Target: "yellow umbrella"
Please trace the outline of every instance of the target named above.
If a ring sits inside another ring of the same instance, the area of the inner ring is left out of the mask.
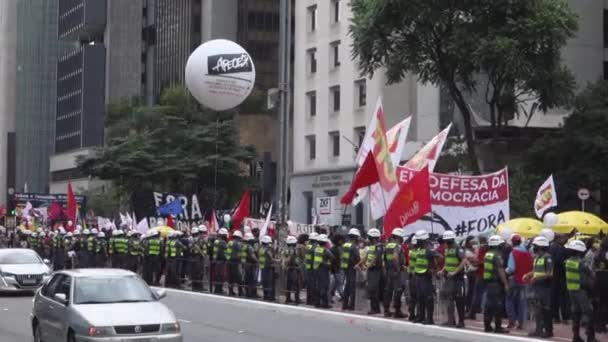
[[[562,233],[566,234],[572,232],[573,229],[577,229],[579,233],[587,235],[598,235],[601,231],[608,232],[608,224],[600,218],[590,213],[578,211],[571,211],[558,214],[558,223],[551,228],[557,233]]]
[[[498,234],[506,228],[512,228],[513,232],[518,234],[525,238],[531,238],[536,236],[540,234],[540,232],[543,227],[543,223],[538,220],[531,218],[517,218],[498,225],[497,230]]]
[[[158,231],[160,236],[163,237],[167,237],[168,234],[174,230],[174,229],[168,226],[158,226],[160,227],[155,227],[150,230],[153,231]]]

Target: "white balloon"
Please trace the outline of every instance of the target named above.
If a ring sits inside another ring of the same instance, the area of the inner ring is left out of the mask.
[[[225,222],[229,222],[231,220],[231,216],[229,214],[225,214],[223,217],[223,219]]]
[[[221,111],[231,109],[241,104],[250,94],[254,86],[256,74],[252,58],[241,46],[229,40],[218,39],[209,41],[199,46],[189,57],[185,71],[185,82],[192,95],[203,105],[217,111]]]
[[[543,228],[545,229],[542,229],[539,235],[544,237],[550,242],[552,242],[554,240],[555,236],[555,232],[552,230],[548,228]]]
[[[505,227],[501,229],[499,235],[506,241],[508,241],[513,233],[514,233],[514,230],[510,227]]]
[[[552,212],[546,213],[543,219],[544,226],[548,228],[551,228],[557,224],[559,220],[558,215]]]

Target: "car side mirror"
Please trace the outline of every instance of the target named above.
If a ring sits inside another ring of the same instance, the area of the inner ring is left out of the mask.
[[[57,293],[54,295],[54,299],[59,302],[65,305],[67,305],[67,298],[66,294],[62,293]]]
[[[43,259],[44,264],[48,265],[47,266],[51,265],[51,261],[48,259]]]
[[[161,299],[166,297],[167,293],[168,292],[164,289],[157,289],[159,290],[155,290],[156,295],[158,299]]]

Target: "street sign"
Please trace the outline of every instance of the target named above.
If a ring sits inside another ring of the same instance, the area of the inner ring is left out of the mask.
[[[584,188],[580,188],[577,193],[579,199],[582,201],[588,200],[590,196],[590,193],[588,189]]]

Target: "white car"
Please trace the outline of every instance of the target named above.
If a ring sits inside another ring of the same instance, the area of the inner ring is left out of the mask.
[[[47,260],[43,260],[34,250],[28,249],[12,249],[4,248],[0,250],[0,292],[34,292],[50,278],[51,271]]]
[[[132,272],[118,269],[82,269],[59,271],[36,293],[31,317],[31,324],[34,341],[54,342],[93,341],[156,342],[182,342],[181,328],[174,314],[159,300],[166,295],[165,290],[152,291],[145,282]]]

